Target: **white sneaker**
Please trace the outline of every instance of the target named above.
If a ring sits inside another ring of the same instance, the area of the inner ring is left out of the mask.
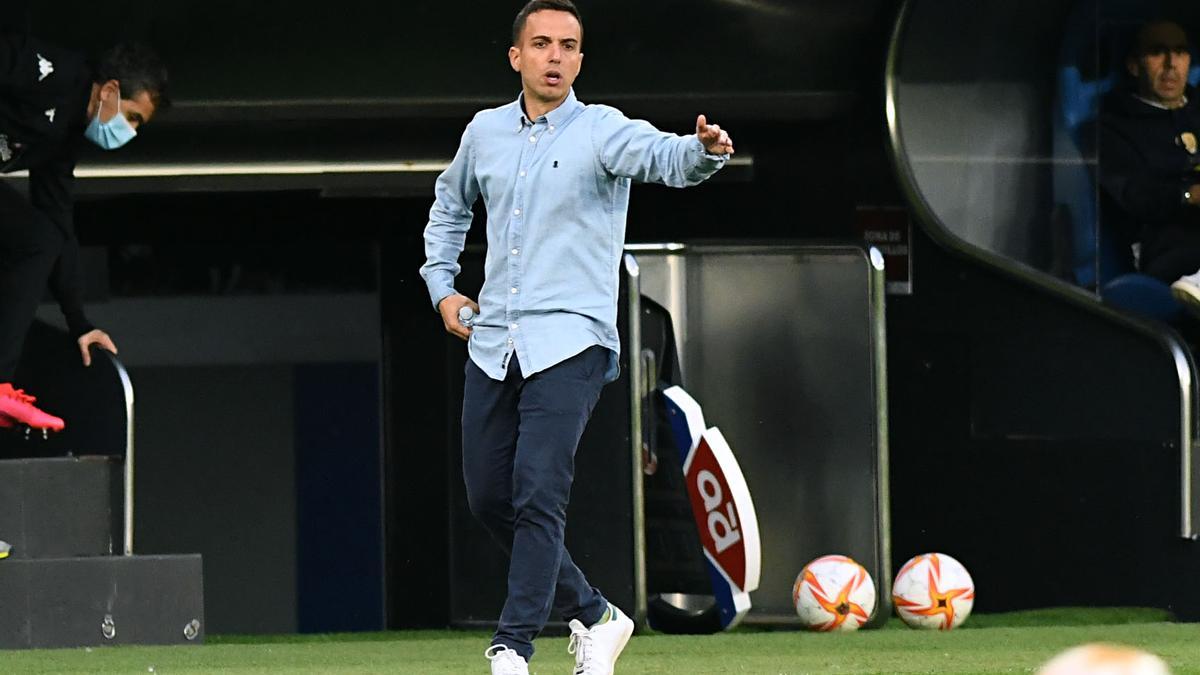
[[[1194,314],[1200,314],[1200,271],[1190,275],[1184,276],[1172,283],[1171,286],[1172,295],[1187,309]]]
[[[491,645],[485,652],[485,657],[491,662],[491,675],[529,675],[528,665],[524,658],[506,645]]]
[[[588,629],[579,620],[572,620],[569,624],[571,631],[568,652],[576,656],[574,675],[612,675],[617,659],[629,640],[634,628],[632,620],[610,603],[609,608],[612,614],[608,621]]]

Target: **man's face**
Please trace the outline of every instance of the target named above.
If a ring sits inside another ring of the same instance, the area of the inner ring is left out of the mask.
[[[143,91],[131,98],[120,98],[119,104],[120,112],[136,130],[150,121],[154,114],[156,107],[148,91]],[[119,83],[115,80],[111,80],[99,86],[89,110],[89,115],[95,115],[98,109],[101,123],[108,123],[118,112]]]
[[[1182,101],[1185,91],[1191,58],[1183,30],[1172,24],[1165,24],[1162,31],[1154,31],[1154,37],[1139,49],[1137,55],[1130,59],[1128,66],[1130,73],[1138,79],[1139,95],[1166,104],[1177,104]]]
[[[582,56],[581,49],[582,33],[580,24],[570,12],[543,9],[528,16],[518,44],[509,49],[510,64],[521,76],[523,89],[527,97],[535,97],[543,102],[560,101],[566,97],[581,68]]]

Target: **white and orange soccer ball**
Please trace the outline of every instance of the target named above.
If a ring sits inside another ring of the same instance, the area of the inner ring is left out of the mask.
[[[1089,644],[1070,649],[1058,655],[1038,670],[1038,675],[1169,675],[1170,671],[1165,663],[1155,655],[1133,648],[1115,645]]]
[[[964,566],[952,557],[941,553],[930,553],[916,556],[907,562],[898,573],[893,584],[893,603],[900,618],[912,628],[948,630],[958,627],[966,620],[972,610],[975,593],[974,582]]]
[[[816,559],[806,565],[797,577],[793,587],[793,601],[798,615],[806,628],[817,631],[850,631],[858,629],[870,619],[876,607],[876,587],[865,568],[850,558],[842,555],[828,555]]]

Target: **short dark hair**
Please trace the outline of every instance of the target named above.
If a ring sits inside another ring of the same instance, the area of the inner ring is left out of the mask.
[[[123,43],[111,47],[101,55],[96,65],[93,78],[96,83],[103,83],[114,79],[120,81],[123,99],[133,98],[143,92],[147,92],[158,113],[170,108],[171,102],[168,95],[168,73],[165,65],[156,52],[148,46],[140,43]]]
[[[576,5],[570,0],[530,0],[517,15],[514,21],[512,33],[512,43],[515,47],[520,42],[520,37],[529,16],[536,12],[545,10],[562,11],[572,14],[579,23],[582,32],[582,19]]]
[[[1143,23],[1134,36],[1130,46],[1129,57],[1134,58],[1142,56],[1153,51],[1164,49],[1172,50],[1180,48],[1191,50],[1186,30],[1181,24],[1168,18],[1157,18]]]

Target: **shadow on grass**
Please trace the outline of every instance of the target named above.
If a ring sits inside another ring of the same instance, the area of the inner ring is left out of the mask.
[[[1156,623],[1173,621],[1172,615],[1165,610],[1146,608],[1085,608],[1052,608],[1005,613],[972,615],[960,629],[1031,627],[1095,626]],[[486,640],[491,632],[476,630],[410,630],[404,631],[351,633],[282,635],[210,635],[206,637],[206,643],[217,645],[255,644],[303,644],[450,640],[473,636]],[[764,633],[786,631],[795,631],[796,627],[741,626],[734,633]],[[897,618],[893,617],[882,630],[907,630],[906,626]]]

